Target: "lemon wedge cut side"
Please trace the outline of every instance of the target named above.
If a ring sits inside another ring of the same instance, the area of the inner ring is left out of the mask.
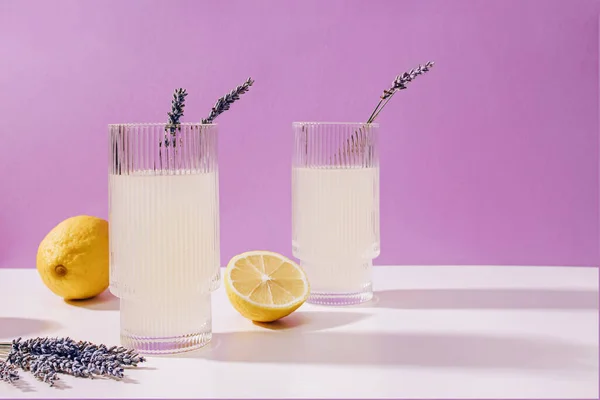
[[[224,282],[227,295],[234,308],[245,318],[258,322],[271,322],[289,315],[301,306],[308,298],[310,291],[310,287],[305,273],[300,266],[288,258],[280,254],[268,251],[251,251],[234,256],[229,262],[225,271]]]

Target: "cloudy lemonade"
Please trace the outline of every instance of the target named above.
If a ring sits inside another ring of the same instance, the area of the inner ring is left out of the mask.
[[[295,167],[292,169],[293,189],[293,251],[308,275],[312,293],[323,294],[350,293],[360,292],[371,286],[371,269],[372,261],[379,253],[379,176],[377,168],[348,167],[344,168],[317,168]]]
[[[210,318],[210,309],[202,310],[200,298],[218,285],[219,264],[218,181],[215,171],[175,175],[146,175],[139,173],[132,175],[109,175],[111,225],[110,229],[111,251],[111,290],[122,299],[135,298],[151,303],[156,298],[156,306],[153,311],[153,319],[158,321],[171,320],[172,324],[159,324],[154,326],[142,315],[136,323],[136,317],[127,321],[128,329],[142,335],[146,329],[148,336],[162,336],[177,335],[195,328],[198,320]],[[181,298],[198,299],[198,303],[191,300],[186,306],[180,303]],[[171,318],[174,311],[187,318]]]

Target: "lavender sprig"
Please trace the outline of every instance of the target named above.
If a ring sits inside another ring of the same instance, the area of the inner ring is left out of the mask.
[[[77,359],[84,363],[105,363],[107,368],[111,365],[128,366],[137,366],[138,364],[146,361],[144,357],[137,354],[134,350],[126,349],[122,347],[115,346],[108,348],[104,344],[98,345],[88,342],[79,342],[80,355]]]
[[[184,114],[185,103],[185,99],[188,94],[185,89],[179,88],[174,91],[172,100],[171,111],[167,113],[168,117],[168,122],[165,128],[165,131],[170,131],[172,138],[171,142],[174,147],[176,144],[175,133],[177,129],[180,129],[181,119]],[[169,147],[170,143],[169,139],[165,135],[164,142],[165,147]],[[163,145],[159,142],[159,146]]]
[[[0,381],[4,381],[9,383],[13,383],[19,379],[18,371],[17,371],[15,366],[4,361],[0,360]]]
[[[413,81],[416,77],[429,71],[433,67],[434,62],[430,61],[425,64],[412,69],[397,76],[389,89],[384,90],[377,105],[368,119],[366,125],[373,123],[379,114],[391,99],[396,92],[407,88],[407,84]],[[367,141],[363,136],[363,131],[367,126],[362,126],[347,140],[343,147],[339,149],[338,153],[334,155],[334,163],[353,153],[366,150]]]
[[[88,378],[92,378],[93,372],[92,370],[91,372],[89,366],[84,364],[77,360],[71,360],[67,358],[52,354],[43,354],[45,355],[34,356],[34,359],[31,365],[32,372],[39,370],[43,370],[48,372],[68,374],[77,377]]]
[[[394,94],[395,91],[399,90],[403,90],[407,88],[407,84],[413,80],[418,76],[428,72],[431,67],[433,67],[434,63],[430,61],[424,65],[420,65],[416,68],[397,76],[392,87],[384,92],[381,99],[386,99]]]
[[[180,122],[180,118],[184,115],[185,101],[185,97],[188,95],[185,89],[179,88],[174,91],[173,96],[171,111],[167,113],[168,117],[168,127],[173,135]]]
[[[229,110],[231,105],[240,98],[241,95],[247,92],[254,82],[251,78],[247,78],[249,79],[241,85],[237,87],[223,97],[219,98],[213,107],[208,117],[202,120],[202,124],[209,124],[213,122],[215,118],[225,111]]]
[[[396,77],[391,87],[385,90],[384,91],[377,106],[367,121],[367,123],[373,122],[387,103],[396,92],[407,88],[407,84],[413,81],[416,77],[429,71],[434,66],[434,62],[430,61],[423,65],[419,65],[419,66],[401,74]]]
[[[20,338],[15,339],[11,344],[12,352],[29,353],[35,355],[54,354],[60,356],[71,356],[77,354],[79,351],[79,347],[76,341],[68,337],[66,338],[47,338],[38,338],[23,340]]]

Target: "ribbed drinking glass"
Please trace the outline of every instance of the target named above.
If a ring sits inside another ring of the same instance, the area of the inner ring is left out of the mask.
[[[219,198],[217,143],[217,124],[182,124],[176,127],[169,127],[164,124],[109,124],[110,148],[109,173],[110,291],[120,299],[120,324],[121,342],[125,346],[147,354],[168,354],[196,349],[208,343],[212,335],[211,310],[211,292],[220,285]]]
[[[361,303],[369,300],[373,297],[372,280],[372,261],[380,254],[379,209],[379,165],[377,139],[378,124],[298,122],[293,124],[294,140],[292,171],[292,243],[294,256],[298,258],[308,277],[311,288],[310,303],[329,305],[347,305]]]

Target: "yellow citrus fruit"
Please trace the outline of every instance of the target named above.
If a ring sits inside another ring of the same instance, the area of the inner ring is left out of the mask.
[[[226,293],[233,307],[244,317],[257,322],[271,322],[289,315],[301,306],[307,300],[310,290],[309,283],[305,273],[299,265],[280,254],[267,251],[250,251],[233,257],[227,265],[224,278]]]
[[[108,222],[103,219],[91,216],[82,215],[66,219],[53,228],[42,241],[38,248],[36,263],[37,269],[43,282],[52,292],[66,300],[79,300],[93,297],[105,291],[109,284],[109,257]]]

